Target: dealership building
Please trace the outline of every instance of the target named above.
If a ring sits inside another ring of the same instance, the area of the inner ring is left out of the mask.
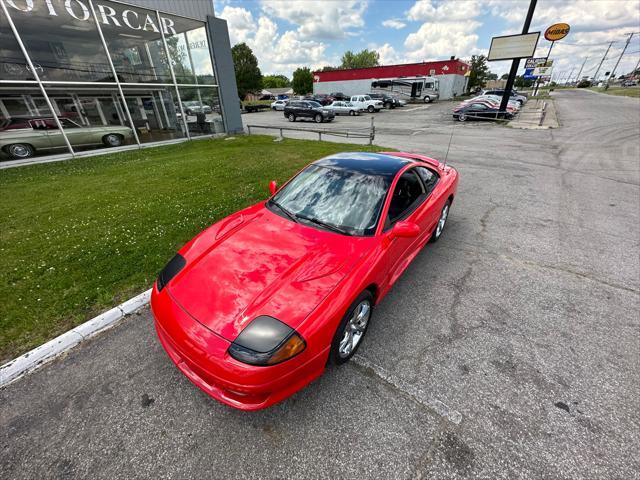
[[[369,93],[373,91],[383,91],[391,80],[399,84],[404,83],[417,83],[416,79],[426,78],[424,86],[436,85],[440,99],[450,99],[465,92],[467,84],[470,65],[453,57],[449,60],[380,66],[369,68],[332,70],[328,71],[318,71],[313,73],[314,78],[313,89],[314,94],[327,94],[335,92],[340,92],[346,95],[356,95]],[[414,86],[414,99],[420,99],[420,88],[416,93],[416,86]],[[410,89],[399,96],[411,96]],[[391,94],[396,92],[392,87],[388,87]]]
[[[0,156],[0,160],[17,159],[55,155],[72,156],[95,153],[99,149],[125,149],[206,137],[221,133],[242,131],[242,124],[226,20],[214,17],[213,0],[129,0],[125,2],[106,0],[0,0]]]

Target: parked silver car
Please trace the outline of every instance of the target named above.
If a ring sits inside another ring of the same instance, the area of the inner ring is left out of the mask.
[[[41,117],[35,118],[15,117],[8,120],[3,120],[0,124],[0,150],[13,159],[25,159],[33,156],[36,151],[59,149],[66,149],[66,144],[62,134],[53,118]],[[125,126],[103,126],[83,127],[68,118],[61,118],[60,121],[67,136],[72,146],[84,146],[103,145],[107,147],[116,147],[121,145],[127,140],[133,137],[132,129]]]
[[[337,115],[352,115],[350,116],[360,115],[362,109],[350,102],[344,101],[335,101],[330,104],[324,107],[325,108],[332,111]]]

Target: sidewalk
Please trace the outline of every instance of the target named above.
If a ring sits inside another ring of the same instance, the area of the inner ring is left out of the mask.
[[[509,127],[521,129],[543,129],[558,128],[559,124],[556,113],[555,105],[552,99],[539,99],[532,98],[523,107],[516,119],[509,123]]]

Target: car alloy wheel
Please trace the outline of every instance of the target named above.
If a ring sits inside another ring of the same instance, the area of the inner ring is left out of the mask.
[[[105,145],[106,145],[110,147],[116,147],[122,145],[122,140],[120,136],[115,134],[110,134],[105,136],[103,140]]]
[[[367,107],[367,109],[369,113],[374,113],[375,108],[371,105]]]
[[[451,203],[448,199],[443,208],[434,232],[431,239],[432,243],[436,242],[441,236],[445,227],[446,223],[449,213]]]
[[[351,305],[341,322],[335,334],[332,344],[330,355],[330,361],[335,364],[339,365],[348,361],[357,351],[368,328],[370,322],[373,306],[373,296],[369,290],[364,290]]]
[[[354,110],[350,110],[349,113],[350,116],[355,116],[355,112]]]
[[[318,114],[316,114],[314,118],[314,121],[317,123],[322,123],[323,119],[322,115]]]
[[[288,120],[291,122],[295,122],[295,120],[296,118],[294,114],[289,114],[288,116]]]
[[[467,116],[464,114],[459,114],[458,116],[458,120],[461,122],[463,122],[467,120]]]
[[[32,156],[34,152],[33,147],[27,144],[12,144],[7,149],[9,154],[12,158],[19,159],[23,159],[28,158]]]

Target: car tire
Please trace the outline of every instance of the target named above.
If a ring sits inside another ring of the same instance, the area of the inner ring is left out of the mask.
[[[364,290],[350,306],[341,321],[337,329],[333,339],[329,356],[329,363],[336,365],[340,365],[345,363],[355,355],[367,331],[369,326],[373,308],[373,294],[368,290]]]
[[[322,115],[318,114],[317,113],[314,117],[314,121],[317,123],[321,123],[323,122],[323,118]]]
[[[441,214],[435,227],[430,239],[430,243],[434,243],[438,241],[442,235],[450,212],[451,201],[447,199],[447,201],[443,207]]]
[[[115,134],[107,134],[109,135],[105,135],[102,139],[104,145],[108,147],[117,147],[122,145],[123,143],[123,138],[121,135]]]
[[[193,114],[194,113],[190,110],[188,108],[185,112],[186,115],[192,116]]]
[[[276,111],[277,110],[276,107],[271,107],[273,111]]]
[[[431,103],[432,101],[431,97],[429,97],[428,95],[423,98],[424,103]]]
[[[296,116],[292,113],[290,114],[289,114],[287,118],[288,118],[289,122],[295,122],[296,120]]]
[[[458,121],[463,122],[464,122],[468,119],[467,118],[466,114],[463,113],[458,115]]]
[[[370,113],[374,113],[375,109],[376,108],[372,105],[369,105],[367,108],[368,112]]]
[[[30,144],[20,143],[11,144],[6,147],[5,150],[12,159],[26,159],[32,157],[34,154],[34,148]]]
[[[353,110],[350,110],[349,113],[350,116],[355,116],[356,114],[357,113]]]

